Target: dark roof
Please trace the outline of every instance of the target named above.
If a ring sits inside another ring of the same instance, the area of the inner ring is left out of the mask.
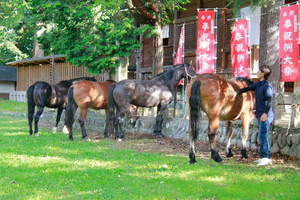
[[[15,67],[11,67],[4,65],[0,65],[0,81],[14,81],[15,83],[16,79],[16,69]]]
[[[22,60],[6,63],[9,66],[13,66],[18,67],[18,66],[35,65],[42,64],[49,63],[47,64],[51,63],[51,56],[45,56],[43,57],[32,58],[28,59]],[[59,54],[61,55],[56,55],[55,54],[54,59],[56,63],[61,62],[65,62],[66,59],[66,55],[65,55]]]

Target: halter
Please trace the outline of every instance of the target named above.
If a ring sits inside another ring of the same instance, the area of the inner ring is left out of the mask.
[[[186,71],[186,75],[187,79],[189,76],[191,79],[195,77],[196,76],[193,76],[188,73],[186,65],[184,65],[185,73]]]
[[[185,68],[187,83],[185,89],[186,92],[186,88],[190,85],[189,84],[192,80],[193,78],[197,76],[198,75],[193,76],[188,73],[186,65],[183,67]],[[188,79],[190,76],[190,82]]]

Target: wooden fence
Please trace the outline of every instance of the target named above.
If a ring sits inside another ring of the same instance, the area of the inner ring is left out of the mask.
[[[44,81],[50,83],[52,82],[52,74],[51,65],[49,64],[41,64],[37,65],[17,66],[17,85],[16,90],[19,91],[27,91],[28,87],[37,81]],[[73,65],[66,63],[56,63],[55,66],[55,83],[57,83],[61,81],[84,76],[92,76],[88,73],[86,68],[82,67],[77,67]],[[97,80],[98,81],[103,81],[109,79],[109,74],[110,73],[106,72],[102,74],[97,76],[94,76]]]

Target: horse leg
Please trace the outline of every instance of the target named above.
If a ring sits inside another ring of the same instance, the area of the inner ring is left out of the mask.
[[[167,107],[167,105],[159,105],[158,108],[157,114],[155,127],[154,129],[154,133],[158,136],[163,136],[162,132],[161,134],[162,130],[163,116],[163,115]]]
[[[109,110],[105,109],[106,119],[106,123],[104,133],[104,138],[108,138],[108,129],[110,124],[109,121],[110,123],[108,115],[108,111]]]
[[[117,108],[116,117],[116,139],[121,141],[125,140],[124,131],[122,128],[122,127],[124,120],[124,119],[126,112],[127,109],[126,108],[121,109]]]
[[[60,120],[63,109],[64,108],[58,108],[57,111],[56,123],[54,128],[52,129],[53,133],[56,133],[57,131],[57,127]]]
[[[34,110],[35,106],[34,104],[33,108],[29,108],[29,105],[28,108],[28,119],[29,125],[28,123],[29,127],[29,132],[31,136],[33,134],[32,121],[33,123],[34,114]]]
[[[227,141],[226,150],[225,148],[226,157],[233,157],[233,154],[230,147],[231,143],[232,133],[232,123],[231,121],[227,121],[226,124],[226,133]]]
[[[209,120],[208,135],[209,140],[210,144],[211,152],[211,157],[214,161],[219,162],[223,161],[219,154],[217,149],[216,140],[216,135],[218,127],[218,125],[219,121],[217,117],[214,118]]]
[[[37,107],[37,111],[34,116],[34,124],[35,122],[34,134],[38,135],[36,136],[40,135],[38,133],[38,122],[40,118],[41,114],[42,115],[44,108],[45,107],[39,106]]]
[[[82,138],[88,141],[90,140],[87,135],[87,133],[85,127],[85,121],[87,113],[87,109],[85,109],[81,108],[80,111],[80,116],[78,120],[81,128],[82,134]]]
[[[72,128],[74,123],[76,110],[77,110],[77,106],[76,104],[70,105],[68,103],[68,106],[65,113],[65,122],[64,133],[69,134],[69,140],[73,141],[73,135]]]
[[[35,111],[35,107],[36,105],[33,97],[34,91],[34,89],[35,85],[33,85],[29,87],[27,91],[27,104],[28,118],[29,132],[31,136],[33,134],[33,130],[32,126],[33,118]]]
[[[248,117],[241,117],[242,121],[242,148],[241,153],[242,157],[240,158],[244,159],[243,158],[247,159],[248,157],[246,147],[246,141],[248,136],[249,128],[250,121]]]

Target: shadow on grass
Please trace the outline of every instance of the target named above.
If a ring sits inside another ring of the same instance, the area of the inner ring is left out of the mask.
[[[41,129],[40,137],[28,136],[26,122],[22,119],[20,123],[14,123],[15,119],[8,119],[4,122],[0,121],[0,125],[4,124],[1,129],[0,142],[1,146],[0,159],[0,184],[1,188],[0,199],[254,199],[276,199],[280,198],[291,199],[298,197],[299,179],[299,172],[291,170],[283,172],[273,168],[258,168],[253,165],[245,165],[230,161],[222,165],[209,160],[198,159],[198,163],[193,165],[188,164],[188,159],[177,155],[171,156],[120,148],[115,140],[95,140],[88,142],[81,140],[69,141],[66,135],[60,134],[52,134],[51,130]],[[78,139],[80,134],[78,131]]]

